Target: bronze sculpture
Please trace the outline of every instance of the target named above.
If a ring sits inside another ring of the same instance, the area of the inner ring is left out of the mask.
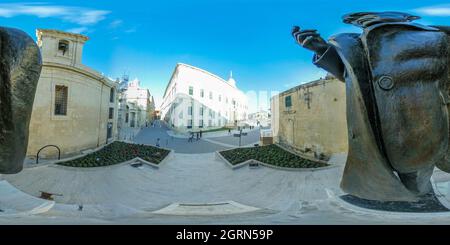
[[[347,161],[341,183],[341,187],[345,192],[364,199],[386,201],[417,201],[420,197],[432,192],[430,178],[435,166],[448,173],[450,166],[447,160],[449,122],[447,109],[448,99],[447,91],[449,56],[448,27],[436,26],[426,26],[414,23],[420,17],[398,12],[362,12],[348,14],[343,17],[344,23],[352,24],[362,28],[362,34],[345,33],[332,36],[327,43],[315,30],[302,30],[298,27],[293,27],[292,34],[298,43],[304,47],[315,52],[313,63],[329,72],[346,84],[349,149]]]
[[[25,33],[16,29],[0,27],[0,172],[5,174],[16,173],[22,170],[23,166],[23,161],[27,150],[28,134],[28,128],[37,84],[41,70],[41,58],[39,49],[34,41]]]

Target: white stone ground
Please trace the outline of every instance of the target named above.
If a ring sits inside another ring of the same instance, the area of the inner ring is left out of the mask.
[[[22,192],[13,186],[5,180],[0,180],[0,217],[22,215],[20,216],[37,214],[46,212],[54,206],[55,202],[45,200],[28,195]]]
[[[158,170],[147,166],[135,168],[125,164],[99,168],[83,169],[62,167],[51,165],[25,169],[20,174],[3,176],[11,185],[29,195],[38,196],[40,190],[63,195],[55,197],[56,204],[47,212],[39,214],[17,216],[13,218],[0,215],[0,224],[422,224],[450,224],[450,214],[417,216],[406,214],[401,215],[353,209],[347,206],[342,206],[330,193],[337,195],[342,194],[339,188],[339,184],[346,155],[335,155],[330,162],[338,167],[323,170],[306,172],[285,171],[262,167],[257,169],[251,169],[247,166],[233,171],[224,163],[217,159],[213,152],[204,154],[174,154],[173,158]],[[448,180],[439,172],[434,179],[443,183]],[[6,199],[0,193],[0,203]],[[78,211],[81,204],[82,210]]]

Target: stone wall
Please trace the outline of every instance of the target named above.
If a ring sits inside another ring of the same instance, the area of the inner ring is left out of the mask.
[[[117,110],[116,101],[110,104],[110,90],[113,85],[109,83],[101,78],[82,70],[60,64],[44,63],[40,78],[37,87],[29,130],[29,142],[27,152],[28,157],[33,158],[41,147],[51,144],[56,145],[61,148],[62,155],[78,154],[82,150],[98,147],[106,143],[108,121],[113,123],[113,138],[115,138],[117,133]],[[63,85],[68,87],[67,115],[63,116],[54,115],[54,106],[55,94],[54,89],[56,85]],[[41,152],[40,157],[52,157],[56,156],[57,152],[54,148],[49,148]],[[109,120],[109,107],[114,108],[114,118]]]
[[[318,156],[322,155],[329,156],[334,153],[343,152],[348,151],[347,134],[346,109],[345,84],[334,78],[327,78],[329,79],[318,80],[292,88],[272,98],[271,104],[272,110],[272,128],[275,142],[296,151],[303,153],[309,153]],[[286,106],[286,97],[291,96],[291,106]]]

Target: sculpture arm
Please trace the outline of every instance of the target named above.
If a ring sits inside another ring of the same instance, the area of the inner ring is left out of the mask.
[[[345,82],[344,75],[345,67],[339,55],[336,50],[333,46],[329,45],[327,50],[321,55],[315,53],[313,59],[313,63],[317,66],[329,72],[335,76],[335,77],[344,82]]]
[[[447,33],[447,35],[450,35],[450,26],[430,26],[436,28],[443,32]]]

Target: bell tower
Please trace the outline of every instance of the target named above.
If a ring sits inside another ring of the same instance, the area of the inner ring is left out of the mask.
[[[56,30],[42,29],[37,29],[36,33],[37,37],[37,43],[41,51],[43,61],[46,62],[62,63],[62,64],[74,66],[80,65],[82,61],[82,52],[84,44],[88,39],[88,37],[80,34],[70,33]]]

